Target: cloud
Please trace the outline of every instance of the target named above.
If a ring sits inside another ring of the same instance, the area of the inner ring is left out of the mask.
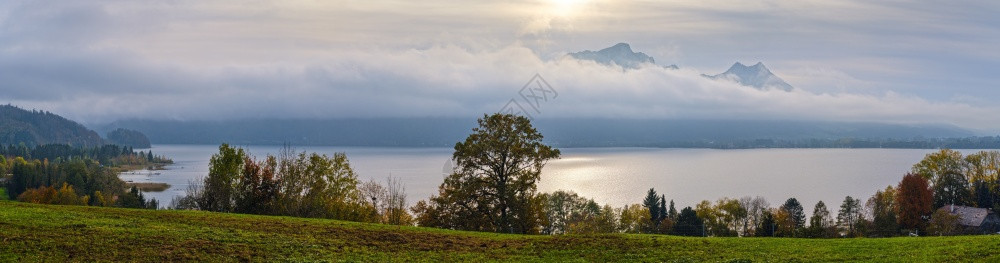
[[[64,77],[62,82],[47,84],[58,89],[59,99],[50,99],[43,95],[31,96],[27,90],[8,98],[17,104],[48,109],[87,121],[108,121],[120,118],[156,118],[213,119],[267,117],[324,118],[422,116],[473,116],[498,110],[512,98],[517,98],[519,89],[535,73],[541,74],[561,95],[541,106],[542,117],[700,118],[721,119],[808,119],[895,122],[934,122],[981,128],[998,128],[987,125],[996,122],[995,108],[976,107],[961,103],[935,102],[892,92],[876,95],[845,93],[815,93],[800,89],[793,92],[763,91],[731,83],[706,79],[693,70],[670,70],[652,66],[628,71],[585,61],[569,59],[543,60],[527,47],[513,46],[487,51],[475,51],[451,45],[421,49],[371,52],[330,58],[327,62],[299,66],[271,65],[189,70],[180,65],[156,65],[138,58],[134,61],[107,61],[96,55],[75,57],[60,67],[38,73],[3,76],[13,84],[36,85],[27,82],[48,75],[66,76],[76,74],[87,77],[74,78]],[[67,57],[63,55],[31,54],[47,60]],[[18,65],[0,65],[3,72],[10,72]]]
[[[980,68],[997,68],[997,30],[975,19],[993,19],[989,12],[949,7],[938,13],[924,5],[899,6],[854,2],[800,2],[680,3],[591,1],[575,15],[560,17],[546,13],[547,2],[532,1],[451,3],[447,2],[342,2],[328,5],[305,1],[263,1],[251,4],[210,1],[113,4],[91,1],[78,3],[46,2],[14,2],[0,5],[0,101],[47,110],[92,124],[126,118],[179,119],[404,117],[409,116],[476,116],[501,109],[536,72],[549,81],[561,96],[542,105],[540,117],[702,118],[727,119],[799,119],[953,124],[983,130],[1000,130],[1000,109],[987,102],[1000,96],[992,87],[993,74]],[[681,71],[651,67],[628,71],[562,57],[567,52],[599,49],[618,42],[630,42],[637,50],[653,54],[661,65],[679,64]],[[764,91],[706,79],[699,75],[719,73],[735,61],[762,62],[797,88],[794,92]],[[976,3],[987,9],[995,4]]]

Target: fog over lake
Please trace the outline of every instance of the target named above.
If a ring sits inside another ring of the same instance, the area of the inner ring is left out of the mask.
[[[616,206],[640,202],[650,186],[676,202],[677,207],[692,206],[702,200],[714,201],[722,197],[763,196],[776,208],[789,197],[796,197],[810,214],[816,202],[822,200],[835,211],[846,195],[866,200],[877,190],[896,184],[911,167],[934,149],[757,149],[733,150],[634,148],[562,148],[562,158],[546,164],[538,186],[540,191],[570,190],[601,203]],[[373,179],[383,182],[391,175],[404,182],[410,205],[437,193],[437,188],[443,180],[453,150],[448,148],[311,147],[295,147],[297,151],[316,152],[327,155],[344,151],[362,182]],[[207,176],[209,159],[218,149],[218,145],[153,145],[153,154],[168,156],[176,162],[162,171],[137,171],[121,174],[122,180],[138,182],[166,182],[172,187],[162,192],[149,192],[144,195],[160,200],[161,208],[169,205],[171,198],[184,194],[188,181]],[[281,146],[243,146],[259,159],[280,152]],[[965,155],[979,150],[961,150]]]

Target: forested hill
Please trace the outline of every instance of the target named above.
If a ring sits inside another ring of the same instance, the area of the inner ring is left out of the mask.
[[[107,133],[107,137],[108,143],[124,146],[132,147],[137,148],[150,148],[151,144],[149,140],[143,133],[137,131],[119,128]]]
[[[10,105],[0,105],[0,145],[16,145],[23,143],[28,146],[48,144],[68,144],[73,146],[92,147],[103,145],[103,139],[95,132],[78,123],[49,112],[23,109]]]

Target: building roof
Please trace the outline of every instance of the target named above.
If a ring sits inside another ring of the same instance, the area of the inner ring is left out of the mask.
[[[965,226],[977,227],[981,226],[991,211],[985,208],[979,208],[963,206],[951,205],[947,205],[938,209],[947,209],[951,214],[959,216],[959,224]]]

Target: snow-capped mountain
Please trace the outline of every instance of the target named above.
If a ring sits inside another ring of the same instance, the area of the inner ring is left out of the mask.
[[[716,80],[721,79],[736,82],[742,85],[752,87],[763,90],[772,89],[776,89],[786,91],[791,91],[793,87],[777,76],[772,73],[769,69],[760,62],[751,66],[747,66],[741,63],[737,62],[725,72],[717,75],[702,75],[708,78]],[[656,65],[655,59],[641,52],[634,52],[628,43],[618,43],[616,45],[596,51],[587,50],[568,54],[572,58],[580,60],[588,60],[607,65],[616,65],[626,69],[636,69],[648,65]],[[669,69],[679,69],[676,65],[663,66]]]
[[[601,64],[610,65],[617,65],[627,69],[635,69],[647,64],[656,65],[653,58],[641,52],[634,52],[628,43],[619,43],[614,46],[596,51],[587,50],[568,54],[571,57],[581,60],[589,60],[597,62]],[[666,67],[676,69],[677,65],[671,65]]]
[[[749,86],[759,89],[777,89],[787,91],[791,91],[793,87],[774,74],[765,66],[760,62],[752,66],[747,66],[741,63],[737,62],[725,72],[717,75],[702,75],[715,80],[721,79],[733,81],[745,86]]]

